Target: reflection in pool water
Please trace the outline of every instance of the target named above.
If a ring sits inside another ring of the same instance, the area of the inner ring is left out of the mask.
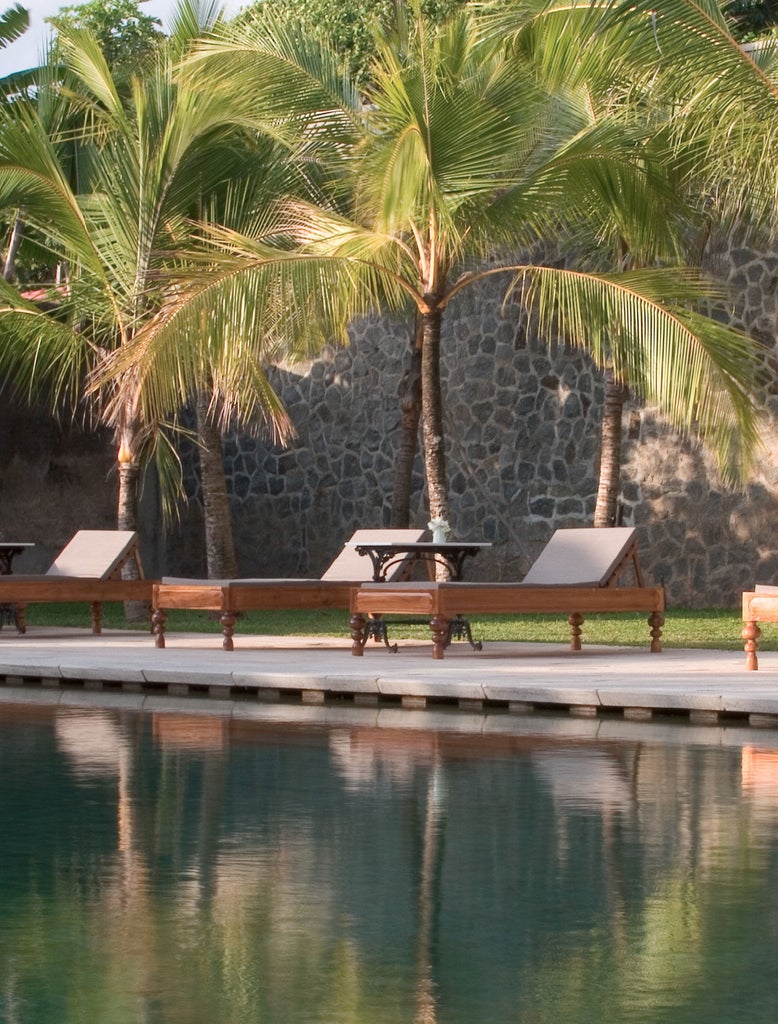
[[[721,742],[725,730],[710,729],[702,743],[644,726],[630,740],[567,737],[546,720],[487,735],[447,729],[401,729],[357,725],[355,716],[329,728],[169,714],[152,715],[0,705],[0,1020],[5,1024],[326,1024],[658,1024],[773,1024],[778,1017],[778,736],[754,731],[745,744]]]

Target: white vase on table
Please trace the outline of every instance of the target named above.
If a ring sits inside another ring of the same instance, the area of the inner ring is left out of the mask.
[[[445,520],[439,519],[433,519],[428,523],[428,527],[432,532],[432,539],[434,544],[442,544],[446,543],[447,537],[450,532],[449,524]]]

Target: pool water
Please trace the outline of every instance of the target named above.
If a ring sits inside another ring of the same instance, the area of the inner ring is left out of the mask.
[[[572,734],[564,719],[537,719],[488,734],[467,731],[454,714],[449,728],[426,728],[424,713],[404,712],[413,729],[379,727],[349,715],[327,727],[282,720],[240,722],[202,715],[150,714],[0,704],[0,1020],[5,1024],[543,1024],[775,1024],[778,1007],[778,734],[741,728],[744,742],[727,741],[726,729],[642,726],[631,739]]]

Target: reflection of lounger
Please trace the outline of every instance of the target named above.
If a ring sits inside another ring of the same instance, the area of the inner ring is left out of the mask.
[[[84,530],[77,532],[57,557],[45,574],[0,576],[0,603],[14,606],[14,617],[19,633],[26,633],[26,605],[39,603],[89,602],[91,608],[93,633],[101,633],[103,602],[110,601],[150,600],[152,583],[144,579],[138,550],[137,535],[132,531],[104,530]],[[121,568],[128,562],[134,562],[140,579],[121,580]]]
[[[352,653],[359,656],[363,653],[365,615],[394,614],[424,616],[429,622],[432,634],[434,658],[443,658],[450,632],[450,623],[460,615],[566,613],[571,629],[571,650],[581,650],[581,629],[584,613],[648,612],[652,652],[661,651],[661,630],[664,620],[665,597],[663,587],[644,585],[637,552],[636,532],[633,528],[557,529],[521,583],[415,582],[391,584],[364,584],[352,595]],[[634,575],[636,586],[617,586],[617,579],[628,567]]]
[[[224,650],[232,650],[235,623],[239,613],[247,611],[337,608],[349,610],[351,590],[372,576],[371,561],[357,553],[355,545],[379,542],[413,543],[422,540],[425,531],[416,529],[388,530],[357,530],[349,542],[319,579],[267,579],[201,580],[165,578],[153,588],[152,604],[153,608],[152,620],[157,647],[165,647],[165,625],[168,611],[172,609],[205,610],[219,613],[222,627]],[[407,574],[411,558],[393,567],[390,579],[401,578]]]
[[[778,622],[778,586],[757,584],[754,591],[742,593],[742,614],[743,624],[742,637],[745,641],[746,663],[746,668],[750,670],[758,670],[758,660],[757,655],[761,630],[758,625],[759,622]]]

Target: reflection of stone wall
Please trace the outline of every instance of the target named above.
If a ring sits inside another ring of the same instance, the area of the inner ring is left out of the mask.
[[[539,342],[525,337],[515,305],[502,306],[502,284],[495,282],[460,294],[449,310],[444,328],[443,363],[452,523],[457,536],[492,541],[492,551],[468,568],[481,579],[515,579],[524,573],[554,527],[589,524],[594,507],[602,386],[601,377],[582,356],[562,349],[551,353]],[[231,477],[240,572],[253,575],[317,575],[355,528],[387,525],[399,418],[397,392],[409,338],[409,326],[369,320],[355,327],[349,350],[328,350],[307,367],[276,372],[274,378],[298,430],[297,442],[287,451],[249,438],[230,438],[225,449]],[[766,448],[753,481],[742,494],[722,489],[710,459],[697,446],[664,429],[648,409],[633,404],[626,410],[622,496],[623,522],[639,526],[643,562],[649,578],[665,581],[671,604],[734,606],[753,580],[778,579],[778,540],[774,529],[778,483],[774,417],[765,428]],[[741,248],[716,269],[740,292],[730,316],[772,347],[775,339],[777,256],[759,257]],[[197,504],[188,510],[188,524],[171,543],[172,572],[203,572]],[[422,467],[417,459],[412,524],[425,525]],[[193,480],[194,460],[189,453],[189,476]],[[771,399],[773,418],[778,410],[778,399]]]

